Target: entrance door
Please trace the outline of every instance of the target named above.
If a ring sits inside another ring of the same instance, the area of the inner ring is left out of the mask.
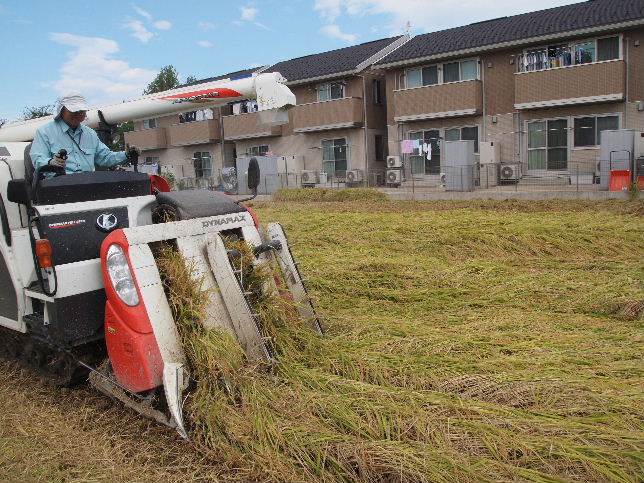
[[[436,175],[440,174],[440,134],[439,130],[429,130],[410,133],[409,138],[412,140],[418,140],[427,144],[431,147],[431,155],[429,160],[426,153],[421,150],[416,148],[410,156],[411,168],[412,175]]]
[[[531,174],[537,174],[552,171],[564,171],[567,169],[568,155],[568,123],[567,119],[556,119],[552,120],[534,121],[528,123],[528,172]]]

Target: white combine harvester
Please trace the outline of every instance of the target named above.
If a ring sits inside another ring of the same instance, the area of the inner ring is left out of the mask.
[[[274,256],[283,270],[286,282],[303,318],[318,332],[322,331],[280,225],[271,223],[263,234],[252,211],[225,195],[209,191],[168,192],[153,176],[127,171],[102,171],[65,175],[64,170],[45,176],[50,167],[34,172],[28,150],[37,128],[51,117],[9,124],[0,129],[0,346],[5,355],[19,359],[59,385],[72,385],[88,377],[95,387],[145,415],[176,428],[182,436],[186,436],[182,414],[183,395],[189,380],[185,357],[151,247],[158,241],[173,245],[195,270],[194,276],[205,283],[210,295],[206,324],[234,333],[250,360],[271,361],[274,353],[264,338],[230,262],[224,238],[242,239],[253,246],[259,264]],[[86,123],[109,136],[110,126],[120,122],[221,105],[241,99],[256,99],[266,121],[284,119],[285,110],[296,102],[280,74],[262,74],[247,78],[206,83],[145,96],[138,99],[89,111]],[[260,172],[255,161],[248,169],[249,188],[256,192]],[[165,222],[168,209],[177,221]]]

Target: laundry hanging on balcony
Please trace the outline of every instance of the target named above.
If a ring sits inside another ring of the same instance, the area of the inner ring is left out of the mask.
[[[400,142],[401,146],[401,154],[412,154],[414,149],[413,142],[412,140],[404,140]]]

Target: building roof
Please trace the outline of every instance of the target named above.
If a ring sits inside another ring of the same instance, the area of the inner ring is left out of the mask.
[[[471,50],[484,50],[485,47],[543,37],[586,29],[590,29],[640,20],[644,18],[644,0],[589,0],[584,2],[470,24],[465,26],[419,35],[415,37],[376,63],[380,67],[392,66],[418,60]]]
[[[400,40],[402,36],[381,39],[353,46],[283,61],[275,64],[268,68],[264,72],[278,72],[290,82],[295,82],[321,78],[356,71],[361,64],[388,47]]]
[[[254,73],[261,69],[261,68],[253,68],[245,69],[213,77],[206,78],[197,80],[193,82],[189,83],[185,83],[177,87],[186,87],[190,86],[219,80],[228,79],[234,80],[242,78],[249,77]]]

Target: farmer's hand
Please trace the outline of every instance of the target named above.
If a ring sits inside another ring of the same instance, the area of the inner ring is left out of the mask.
[[[52,166],[56,166],[61,168],[65,168],[66,164],[67,155],[65,151],[64,150],[60,150],[59,152],[55,154],[53,158],[50,159],[48,164]]]
[[[135,146],[131,146],[127,145],[126,148],[126,156],[128,161],[134,165],[138,164],[138,159],[141,152],[141,150]]]

